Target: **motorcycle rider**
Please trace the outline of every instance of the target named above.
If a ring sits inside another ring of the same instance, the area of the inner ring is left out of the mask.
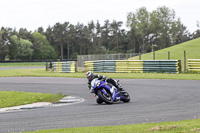
[[[88,79],[88,83],[87,83],[90,91],[91,85],[91,81],[96,78],[98,78],[98,80],[100,80],[107,81],[109,86],[111,87],[113,84],[118,90],[119,91],[123,91],[123,89],[119,83],[113,79],[111,78],[106,79],[106,76],[102,75],[97,75],[99,74],[95,75],[94,74],[92,71],[88,71],[86,74],[86,78]]]

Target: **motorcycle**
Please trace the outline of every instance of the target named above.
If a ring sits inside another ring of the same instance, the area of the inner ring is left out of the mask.
[[[91,81],[91,88],[90,92],[95,94],[95,97],[97,97],[96,101],[99,105],[100,104],[104,102],[107,104],[113,104],[113,102],[122,101],[126,103],[130,101],[130,96],[127,92],[123,91],[118,91],[118,90],[114,85],[110,85],[107,81],[98,80],[98,78],[96,78]]]

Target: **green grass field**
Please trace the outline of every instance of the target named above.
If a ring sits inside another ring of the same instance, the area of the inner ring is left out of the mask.
[[[170,53],[170,60],[181,60],[182,64],[182,68],[183,70],[184,56],[184,51],[186,51],[186,59],[200,59],[200,38],[199,38],[189,41],[173,46],[163,49],[155,51],[155,60],[168,60],[168,50]],[[141,60],[153,60],[153,52],[141,55]],[[137,56],[135,57],[129,58],[129,60],[139,60],[139,56]]]
[[[34,103],[39,102],[52,102],[52,103],[57,101],[63,98],[64,96],[61,94],[54,95],[49,93],[37,93],[23,92],[7,91],[0,91],[0,108],[16,106],[21,105]]]

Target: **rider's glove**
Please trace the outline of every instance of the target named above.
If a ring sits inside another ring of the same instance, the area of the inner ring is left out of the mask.
[[[94,90],[91,86],[90,91],[92,93],[94,93]]]
[[[94,93],[94,90],[92,89],[89,90],[91,91],[89,92]]]

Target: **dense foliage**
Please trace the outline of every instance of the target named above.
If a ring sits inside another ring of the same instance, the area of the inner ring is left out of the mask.
[[[160,7],[155,10],[149,13],[145,7],[138,9],[135,13],[131,12],[127,14],[127,23],[126,21],[127,28],[126,30],[122,28],[123,22],[114,20],[111,22],[108,20],[104,21],[104,24],[102,25],[98,22],[91,21],[86,25],[79,23],[76,25],[71,24],[68,22],[61,23],[57,23],[53,26],[49,26],[46,30],[40,27],[33,32],[26,29],[22,27],[18,32],[16,29],[1,27],[0,32],[0,61],[5,59],[14,60],[30,60],[53,59],[57,58],[64,59],[76,59],[76,55],[87,54],[94,54],[117,53],[123,53],[130,52],[137,53],[141,52],[145,53],[151,51],[153,46],[155,50],[165,48],[174,45],[178,44],[185,41],[200,37],[200,29],[193,33],[192,34],[187,31],[187,29],[175,15],[175,11],[168,8],[164,6],[165,7]],[[199,23],[197,23],[197,27],[199,28]]]

